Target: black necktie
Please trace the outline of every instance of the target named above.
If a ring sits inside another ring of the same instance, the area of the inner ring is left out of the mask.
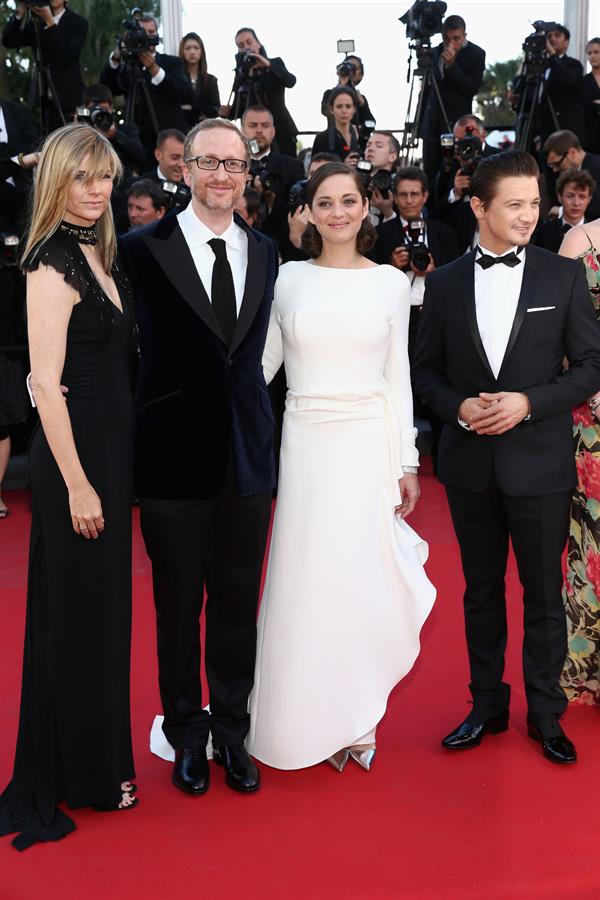
[[[215,256],[215,262],[213,268],[211,286],[211,296],[212,304],[228,347],[231,343],[237,319],[237,311],[235,291],[231,268],[227,258],[225,240],[216,238],[208,241]]]
[[[562,229],[563,233],[567,233],[571,228],[571,227],[568,223],[564,222],[563,225]]]
[[[475,261],[485,270],[496,264],[503,264],[512,268],[521,263],[521,260],[517,254],[513,251],[502,256],[495,257],[485,254],[483,254],[479,246],[478,250],[481,255]],[[521,252],[522,248],[519,248],[518,252]]]

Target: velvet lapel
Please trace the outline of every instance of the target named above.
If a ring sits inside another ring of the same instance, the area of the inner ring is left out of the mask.
[[[194,262],[182,232],[177,222],[176,216],[172,215],[162,220],[151,235],[144,236],[144,241],[173,286],[205,324],[225,343],[223,335],[212,305],[196,269]]]
[[[535,293],[537,278],[538,261],[536,257],[539,250],[530,244],[526,249],[525,268],[516,312],[498,377],[500,379],[506,364],[513,349],[526,316],[529,302]]]
[[[268,259],[267,239],[258,240],[250,229],[241,222],[236,215],[236,223],[242,226],[247,235],[248,259],[244,292],[241,306],[228,355],[230,358],[239,346],[247,333],[252,323],[263,298]]]
[[[462,286],[463,298],[465,303],[467,320],[471,336],[477,351],[488,375],[495,381],[495,377],[491,369],[481,338],[477,322],[474,285],[474,267],[475,253],[471,252],[463,257],[464,265],[462,276]]]

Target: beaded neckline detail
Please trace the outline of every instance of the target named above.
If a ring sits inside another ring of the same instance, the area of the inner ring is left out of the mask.
[[[80,243],[94,245],[97,243],[97,236],[96,225],[90,226],[87,227],[73,224],[63,220],[60,225],[61,230],[70,236],[75,238]]]

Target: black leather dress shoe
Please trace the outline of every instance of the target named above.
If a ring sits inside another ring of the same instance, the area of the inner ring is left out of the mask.
[[[215,746],[213,750],[213,759],[219,765],[224,767],[226,771],[226,785],[238,791],[247,793],[257,791],[260,786],[260,776],[256,765],[247,752],[243,743],[234,745]]]
[[[574,745],[564,732],[559,723],[555,721],[547,728],[539,726],[528,720],[527,724],[529,737],[542,744],[542,751],[545,757],[551,761],[558,764],[574,764],[577,760],[577,753]]]
[[[471,722],[467,719],[450,734],[441,741],[442,746],[450,750],[468,749],[479,745],[486,733],[495,734],[508,730],[509,713],[506,711],[496,716],[481,722]]]
[[[205,747],[179,749],[175,750],[175,762],[172,774],[172,783],[181,790],[192,795],[202,795],[209,789],[210,777],[209,769]]]

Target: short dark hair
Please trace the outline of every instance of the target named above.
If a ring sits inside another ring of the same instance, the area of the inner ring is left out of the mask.
[[[166,208],[167,204],[167,200],[159,184],[149,179],[138,179],[132,183],[127,192],[127,198],[132,197],[140,197],[147,196],[151,199],[154,209],[158,211],[161,208]]]
[[[158,133],[156,141],[156,148],[161,149],[165,142],[169,139],[174,139],[181,143],[185,143],[185,134],[179,130],[174,128],[164,129]]]
[[[336,154],[324,151],[322,152],[318,152],[312,155],[310,159],[310,164],[314,162],[319,162],[328,163],[339,162],[339,158]]]
[[[258,216],[261,210],[262,199],[259,192],[251,188],[246,188],[243,195],[246,201],[246,207],[249,216],[255,215]]]
[[[268,113],[272,121],[274,121],[273,112],[263,105],[253,105],[246,107],[243,113],[241,121],[243,125],[246,118],[249,113]]]
[[[387,137],[389,144],[389,152],[394,153],[399,157],[400,151],[400,143],[392,132],[388,130],[376,129],[371,134],[378,134]]]
[[[565,26],[561,24],[558,24],[556,28],[554,29],[553,30],[563,34],[565,38],[569,41],[570,41],[571,35],[570,30]]]
[[[556,194],[560,196],[568,184],[575,184],[577,188],[583,189],[588,188],[591,196],[596,192],[596,182],[589,172],[585,170],[578,170],[573,168],[567,170],[561,174],[557,180],[555,188]]]
[[[158,30],[158,21],[155,16],[149,13],[144,13],[140,18],[141,23],[142,22],[153,22]]]
[[[537,163],[533,156],[522,150],[507,150],[481,160],[472,177],[470,191],[471,197],[477,197],[484,205],[488,205],[496,195],[499,183],[502,179],[510,177],[533,177],[539,179],[540,171]]]
[[[357,102],[355,90],[351,87],[345,86],[337,86],[329,92],[327,99],[327,104],[332,110],[334,101],[338,96],[347,95],[351,97],[355,107],[357,106]]]
[[[600,44],[600,37],[593,37],[587,41],[586,47],[590,44],[594,43],[596,44]]]
[[[347,175],[353,178],[355,186],[363,201],[367,199],[365,184],[355,169],[338,161],[329,163],[319,168],[310,178],[307,184],[305,202],[310,209],[317,191],[324,181],[335,175]],[[359,254],[366,254],[373,246],[377,238],[377,233],[368,216],[363,221],[356,238],[356,248]],[[302,236],[302,248],[307,255],[313,258],[320,257],[322,250],[322,238],[315,226],[309,223]]]
[[[482,129],[485,127],[482,119],[472,113],[467,113],[455,121],[453,128],[455,128],[458,126],[466,126],[468,122],[475,122],[478,128]]]
[[[461,30],[466,31],[466,25],[465,21],[461,16],[457,15],[452,15],[447,17],[443,24],[443,32],[446,32],[456,30]]]
[[[396,176],[394,192],[397,192],[398,183],[402,180],[407,180],[418,181],[421,185],[423,193],[428,192],[428,181],[427,176],[424,170],[416,166],[406,166],[398,169]]]
[[[101,84],[95,84],[84,87],[83,100],[85,106],[89,103],[113,102],[113,97],[111,89],[107,85]]]
[[[543,146],[543,153],[547,155],[551,152],[553,152],[560,156],[567,153],[572,148],[579,150],[582,149],[580,141],[578,137],[574,132],[567,130],[561,130],[550,134]]]

